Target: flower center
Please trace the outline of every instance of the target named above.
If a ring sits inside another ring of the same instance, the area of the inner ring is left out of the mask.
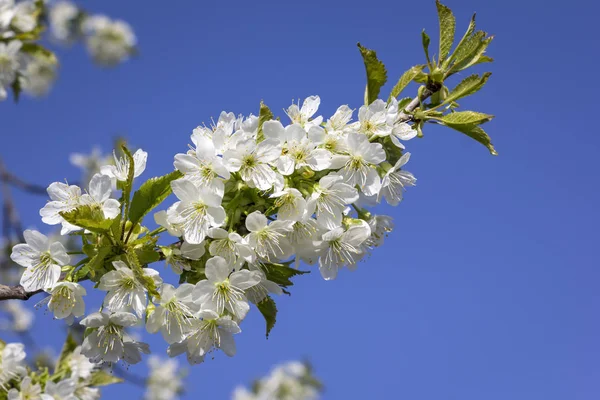
[[[254,156],[255,155],[248,155],[244,157],[242,161],[242,164],[244,168],[252,168],[256,166],[257,164],[257,162]]]

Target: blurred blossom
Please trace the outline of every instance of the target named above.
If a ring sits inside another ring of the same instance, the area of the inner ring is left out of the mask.
[[[100,172],[100,167],[112,162],[112,157],[109,155],[104,155],[99,147],[93,147],[91,154],[76,153],[72,153],[69,158],[72,165],[76,166],[82,169],[83,173],[83,181],[79,185],[83,187],[87,185],[92,176]]]
[[[172,400],[177,399],[179,394],[183,388],[182,375],[184,374],[179,370],[179,363],[175,360],[168,360],[155,356],[151,356],[148,361],[149,369],[148,386],[144,398],[146,400]]]
[[[127,59],[134,50],[137,40],[135,35],[129,24],[123,21],[119,20],[114,21],[107,17],[102,15],[96,15],[86,19],[83,24],[83,30],[87,34],[86,43],[88,50],[96,62],[105,66],[114,66]]]
[[[54,40],[66,44],[73,42],[77,38],[79,31],[76,21],[80,13],[79,9],[72,3],[68,1],[60,1],[55,3],[50,9],[49,16],[50,32]]]
[[[24,91],[33,96],[38,97],[46,95],[49,91],[57,77],[57,64],[52,60],[39,57],[33,57],[24,70],[24,75],[21,79],[21,84]]]
[[[312,374],[311,368],[306,364],[296,361],[292,361],[275,367],[269,375],[253,383],[252,390],[242,387],[236,388],[232,395],[232,400],[314,400],[319,399],[319,395],[322,385]]]
[[[24,306],[21,300],[8,300],[0,303],[0,311],[7,315],[4,319],[0,317],[0,329],[5,330],[9,330],[17,332],[23,332],[31,329],[34,319],[34,314],[29,308]]]

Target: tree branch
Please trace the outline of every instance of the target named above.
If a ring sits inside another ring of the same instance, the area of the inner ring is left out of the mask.
[[[25,181],[6,170],[4,166],[0,162],[0,180],[7,183],[20,188],[25,191],[33,194],[37,194],[46,195],[47,191],[45,187],[36,184],[32,184]]]
[[[30,292],[26,291],[21,285],[9,286],[0,284],[0,301],[9,300],[27,300],[33,296],[44,291],[40,289],[36,291]]]
[[[418,96],[412,99],[410,103],[403,109],[408,112],[412,112],[425,100],[441,89],[442,85],[438,84],[427,84],[420,97]],[[412,115],[401,112],[399,118],[399,122],[407,122],[413,119]]]

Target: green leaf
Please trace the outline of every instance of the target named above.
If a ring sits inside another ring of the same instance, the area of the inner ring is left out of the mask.
[[[55,365],[54,371],[55,375],[59,371],[65,371],[69,369],[68,365],[68,361],[70,356],[78,345],[78,344],[70,333],[69,333],[63,346],[61,352],[57,361]]]
[[[445,123],[445,125],[454,129],[474,139],[488,148],[488,149],[493,156],[498,154],[495,149],[491,142],[491,138],[487,134],[480,126],[476,125],[453,124]]]
[[[487,72],[480,76],[476,74],[469,76],[459,83],[448,95],[444,100],[444,104],[449,103],[473,94],[480,90],[485,84],[491,75],[491,73]]]
[[[378,59],[375,51],[365,48],[359,42],[357,45],[363,58],[367,77],[367,82],[364,99],[367,106],[378,98],[381,88],[387,82],[387,72],[384,64]]]
[[[170,195],[172,191],[171,186],[171,182],[184,176],[181,172],[177,170],[160,177],[154,177],[148,180],[134,193],[128,217],[133,225],[139,223],[146,214],[156,207]]]
[[[266,275],[267,279],[277,284],[285,287],[292,286],[293,282],[289,279],[295,276],[310,273],[310,271],[303,271],[292,268],[282,264],[265,264],[264,271]]]
[[[473,14],[469,25],[467,30],[459,42],[455,49],[453,54],[445,60],[442,64],[442,69],[446,70],[450,64],[452,60],[454,60],[457,54],[457,53],[461,52],[463,47],[465,43],[472,35],[475,29],[476,24],[475,22],[476,14]]]
[[[275,301],[268,295],[264,300],[257,304],[257,306],[264,318],[266,323],[266,337],[268,338],[269,335],[276,322],[277,309]]]
[[[141,265],[146,265],[160,260],[160,255],[154,250],[154,246],[147,246],[140,248],[136,248],[135,251],[139,261]]]
[[[412,100],[412,98],[410,97],[406,97],[401,99],[398,101],[398,108],[399,110],[403,110]]]
[[[448,55],[454,41],[455,31],[455,18],[451,10],[447,7],[441,4],[439,0],[436,0],[436,4],[438,15],[440,32],[439,55],[439,62],[442,62]]]
[[[122,383],[123,379],[117,377],[103,370],[102,370],[91,373],[91,377],[89,382],[89,386],[95,387],[111,385],[111,384]]]
[[[490,121],[495,116],[487,114],[471,111],[461,111],[459,112],[453,112],[445,115],[439,119],[447,124],[458,125],[469,125],[474,124],[478,125]]]
[[[262,100],[260,104],[259,115],[259,121],[257,135],[257,141],[259,142],[263,140],[264,140],[263,126],[265,122],[273,119],[274,117],[273,113],[271,111],[267,105],[266,106]]]
[[[388,99],[388,104],[392,98],[396,98],[407,86],[415,77],[421,73],[425,65],[418,65],[411,68],[402,75],[396,84],[393,88]]]
[[[79,227],[87,229],[92,232],[97,233],[104,233],[108,231],[113,223],[113,219],[105,219],[102,209],[95,205],[84,205],[78,207],[71,211],[67,212],[61,212],[60,215],[68,222]]]
[[[426,33],[424,29],[422,32],[422,45],[426,56],[428,67],[429,65],[430,70],[432,70],[431,59],[430,60],[429,50],[430,38]]]
[[[469,67],[478,63],[480,58],[484,56],[483,54],[493,39],[493,36],[491,36],[481,40],[473,50],[459,61],[457,60],[455,64],[452,66],[451,70],[455,72],[463,70]],[[491,58],[485,56],[487,61]]]
[[[48,61],[56,64],[58,61],[54,53],[42,46],[36,43],[24,43],[21,48],[21,51],[32,56],[44,59]]]
[[[104,270],[105,261],[109,256],[112,252],[112,247],[108,246],[104,246],[99,248],[98,248],[96,253],[81,269],[76,272],[75,277],[77,281],[84,279],[88,273],[89,273],[92,278],[96,275],[96,272],[100,272]]]

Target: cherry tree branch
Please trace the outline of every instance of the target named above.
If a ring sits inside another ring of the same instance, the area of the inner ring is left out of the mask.
[[[411,101],[404,109],[408,113],[412,112],[424,101],[430,97],[435,93],[440,90],[442,86],[439,84],[428,84],[422,92],[420,96],[415,96]],[[413,119],[412,115],[402,112],[399,117],[399,122],[405,122],[410,121]]]
[[[47,193],[46,188],[42,186],[35,184],[30,183],[23,180],[10,172],[6,170],[4,166],[0,164],[0,180],[8,184],[12,185],[21,189],[27,192],[34,194],[46,195]]]

